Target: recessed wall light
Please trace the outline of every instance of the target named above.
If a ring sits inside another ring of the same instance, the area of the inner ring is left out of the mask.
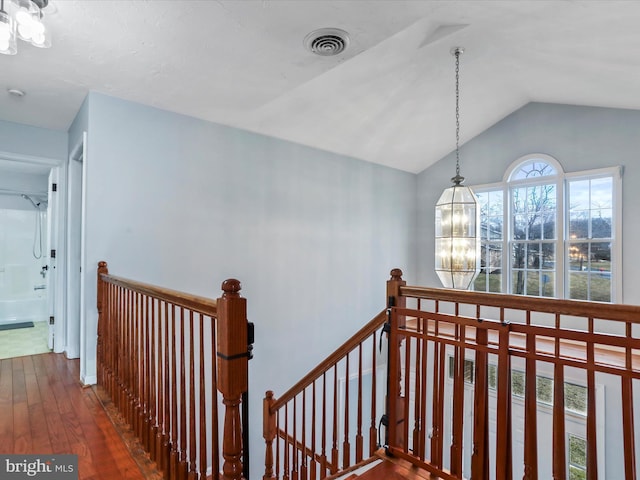
[[[14,88],[8,88],[7,91],[11,96],[18,97],[24,97],[26,93],[22,90]]]

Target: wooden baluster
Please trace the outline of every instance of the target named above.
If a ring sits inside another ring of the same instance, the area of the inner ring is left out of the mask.
[[[142,295],[142,303],[141,307],[143,311],[143,347],[144,351],[143,392],[143,406],[142,427],[143,433],[142,438],[142,442],[146,451],[149,452],[151,448],[150,441],[150,425],[149,421],[150,397],[150,377],[151,373],[150,366],[150,328],[148,304],[148,299],[147,295]]]
[[[177,322],[175,313],[176,305],[170,305],[171,319],[170,325],[171,329],[171,344],[170,349],[171,353],[170,390],[171,400],[170,419],[169,462],[170,479],[177,478],[177,471],[179,459],[178,452],[178,428],[177,424],[178,420],[177,401],[177,353],[176,342],[178,338],[177,330],[176,326]]]
[[[164,419],[165,406],[166,398],[164,392],[166,364],[166,351],[164,347],[164,339],[167,335],[165,328],[163,301],[157,301],[158,327],[158,343],[157,347],[158,351],[157,363],[158,367],[157,394],[158,401],[157,418],[156,453],[156,462],[161,471],[164,460],[163,443],[163,438],[165,426]]]
[[[362,408],[363,410],[363,388],[362,381],[363,371],[362,364],[363,360],[362,349],[362,341],[358,346],[358,399],[357,422],[356,445],[356,453],[355,462],[357,463],[363,460],[363,437],[362,433],[363,413]]]
[[[156,354],[158,350],[158,343],[159,333],[156,320],[156,303],[155,299],[150,298],[151,335],[150,358],[150,406],[149,419],[150,429],[149,438],[150,448],[149,453],[152,460],[158,463],[157,439],[158,435],[157,397],[157,375],[156,370],[159,360]]]
[[[104,387],[105,379],[105,347],[103,343],[105,340],[105,323],[107,323],[105,306],[106,292],[106,286],[101,277],[102,274],[108,274],[107,262],[102,261],[98,263],[97,274],[97,305],[98,317],[96,354],[98,367],[97,369],[98,377],[98,383]]]
[[[416,347],[414,371],[415,372],[414,383],[414,422],[412,434],[412,451],[415,456],[420,456],[421,431],[420,414],[421,405],[424,403],[422,395],[422,373],[421,369],[422,365],[421,359],[422,351],[422,345],[418,337],[416,337]],[[416,318],[416,333],[420,333],[422,318]],[[405,397],[409,397],[408,392]],[[410,375],[406,375],[408,379]]]
[[[423,319],[422,330],[422,350],[421,383],[422,389],[421,394],[420,419],[421,435],[420,433],[418,455],[424,462],[426,458],[426,441],[427,409],[428,364],[428,324],[426,319]],[[417,307],[420,308],[420,303]]]
[[[488,392],[488,353],[483,350],[477,350],[475,356],[474,420],[473,433],[473,444],[471,462],[471,478],[489,479],[489,425]],[[481,347],[486,347],[488,344],[488,334],[487,329],[476,326],[476,344]]]
[[[218,480],[220,469],[220,450],[218,434],[219,430],[218,392],[217,387],[218,381],[216,368],[212,368],[212,433],[213,431],[211,446],[212,454],[212,470],[214,473],[214,480]],[[211,342],[210,344],[215,359],[217,356],[217,347],[215,318],[210,318],[210,332]]]
[[[598,476],[597,465],[597,446],[596,401],[595,364],[594,341],[590,339],[587,343],[587,433],[587,480],[597,480]],[[592,317],[588,317],[588,327],[589,333],[593,335],[594,331],[594,321]]]
[[[403,389],[403,394],[400,400],[401,400],[402,412],[409,412],[410,388],[410,368],[412,337],[406,337],[405,342],[405,360],[404,371],[405,373],[403,379],[404,384]],[[403,418],[401,441],[401,446],[403,446],[405,453],[408,453],[410,449],[409,434],[409,420],[403,416],[398,415],[398,417]]]
[[[136,378],[137,387],[136,388],[136,411],[137,415],[135,420],[137,425],[137,437],[144,446],[144,394],[145,368],[144,343],[145,342],[144,333],[144,319],[141,310],[142,306],[140,293],[136,292],[134,297],[135,313],[135,319],[137,332],[136,336],[137,340],[136,344],[136,348],[138,360],[138,374]]]
[[[289,419],[288,408],[289,402],[285,403],[284,415],[285,419],[284,440],[283,444],[284,450],[284,458],[283,467],[284,471],[283,476],[283,480],[289,480],[290,476],[290,457],[289,434],[288,426],[289,424]]]
[[[622,390],[622,426],[624,445],[625,479],[636,479],[635,433],[634,418],[634,407],[632,378],[629,374],[621,376]],[[628,345],[625,349],[625,364],[627,372],[633,372],[632,355],[632,348]],[[632,323],[626,321],[626,339],[633,339]]]
[[[281,449],[281,445],[282,441],[279,437],[281,429],[281,410],[277,411],[279,412],[275,412],[276,418],[276,444],[275,467],[275,478],[280,480],[280,476],[281,468],[280,464],[281,454],[280,456]]]
[[[349,385],[349,378],[350,374],[349,369],[349,353],[347,353],[345,367],[345,394],[344,417],[344,429],[343,452],[343,469],[347,469],[350,465],[350,452],[349,429],[349,406],[350,400],[349,396],[350,392]]]
[[[268,480],[273,478],[273,465],[274,461],[273,452],[273,442],[276,436],[276,415],[272,410],[272,406],[275,401],[273,391],[267,391],[263,403],[263,437],[265,440],[265,472],[263,476],[263,480]]]
[[[207,467],[207,451],[206,428],[207,421],[206,418],[206,401],[205,378],[205,360],[204,337],[204,316],[200,314],[199,356],[200,360],[200,376],[200,404],[199,402],[200,414],[199,416],[200,420],[200,459],[199,464],[202,477],[206,477]]]
[[[337,380],[338,376],[337,371],[337,364],[333,368],[334,373],[333,378],[334,379],[333,386],[333,445],[331,455],[331,461],[330,470],[331,474],[335,474],[338,470],[338,463],[339,459],[338,452],[338,420],[337,416],[338,408],[338,385]]]
[[[317,467],[318,467],[316,459],[317,458],[316,451],[316,426],[317,422],[316,413],[316,380],[314,380],[312,386],[312,419],[311,423],[312,427],[311,438],[311,449],[312,453],[311,458],[309,464],[310,480],[316,480],[317,476]]]
[[[295,396],[292,401],[293,405],[293,429],[291,437],[292,439],[292,443],[291,447],[292,451],[292,469],[291,476],[292,480],[298,480],[298,449],[297,440],[298,442],[297,433],[297,396]]]
[[[180,417],[180,431],[179,466],[179,473],[178,478],[182,480],[186,479],[188,472],[187,449],[187,408],[186,369],[187,363],[186,358],[185,345],[187,341],[185,309],[180,307],[180,351],[179,355],[180,361]],[[189,350],[193,349],[193,338],[189,335]]]
[[[170,470],[170,464],[171,444],[170,440],[171,418],[171,351],[169,341],[171,334],[170,325],[172,321],[169,313],[170,311],[168,302],[164,302],[164,320],[165,324],[164,349],[164,377],[163,381],[164,393],[163,431],[162,444],[162,464],[161,468],[166,478],[170,478],[169,474]]]
[[[242,447],[242,431],[240,415],[240,407],[241,397],[248,387],[248,332],[246,310],[246,300],[240,296],[241,286],[239,280],[231,279],[223,282],[222,287],[224,294],[217,302],[218,316],[218,336],[217,361],[218,367],[218,387],[223,396],[223,402],[226,408],[225,415],[223,440],[223,480],[240,480],[243,471],[241,459]]]
[[[139,403],[140,395],[139,391],[140,385],[140,369],[141,365],[140,354],[140,331],[138,323],[137,306],[137,294],[131,290],[131,303],[130,307],[131,311],[131,322],[133,358],[134,362],[132,366],[132,382],[131,395],[132,407],[131,405],[133,431],[139,439],[140,433],[140,425],[139,421],[140,415],[140,407]]]
[[[453,401],[452,424],[452,442],[450,450],[451,461],[450,468],[452,474],[458,476],[462,476],[462,461],[464,409],[464,387],[465,353],[464,343],[465,333],[465,325],[455,324],[455,338],[458,343],[455,348],[454,358],[455,372],[453,384]],[[456,302],[455,309],[455,316],[459,316],[459,306]]]
[[[376,410],[377,402],[377,363],[376,359],[377,351],[377,338],[375,330],[372,337],[372,373],[371,396],[371,413],[369,433],[369,456],[373,456],[377,448],[377,429],[376,425],[377,415],[377,408]]]
[[[553,480],[566,480],[566,455],[565,450],[566,446],[565,441],[565,413],[564,390],[564,369],[563,365],[559,363],[554,363],[554,393],[553,416]],[[554,340],[555,344],[555,358],[557,359],[561,357],[560,344],[560,339],[557,335]],[[560,330],[560,315],[556,314],[556,331]]]
[[[511,365],[509,353],[509,329],[508,324],[504,324],[503,309],[501,309],[501,320],[504,326],[499,329],[498,365],[497,370],[498,379],[497,390],[496,448],[496,480],[510,480],[512,477],[512,430],[511,407],[512,403],[511,394]]]
[[[302,438],[301,447],[301,457],[300,478],[304,480],[308,480],[307,458],[306,435],[306,387],[302,393],[302,414],[301,421],[302,425],[301,434]]]
[[[526,360],[525,401],[524,434],[524,473],[523,480],[538,480],[538,458],[537,447],[538,443],[537,428],[537,374],[536,361],[533,356],[536,352],[536,339],[535,334],[529,333],[526,337],[526,350],[529,355]],[[527,325],[530,325],[530,311],[526,311]]]
[[[126,413],[125,417],[129,426],[135,431],[134,416],[134,396],[133,391],[134,387],[135,357],[133,333],[132,302],[132,292],[126,288],[125,301],[125,335],[126,341],[125,345],[126,357],[127,360],[125,364],[126,393],[125,402]]]
[[[321,453],[320,478],[323,479],[327,476],[328,467],[327,469],[327,452],[326,447],[327,433],[326,429],[327,421],[327,410],[326,412],[327,396],[326,385],[327,381],[326,376],[326,372],[323,372],[322,378],[323,378],[322,406],[322,416],[321,427],[322,431],[321,436],[321,447],[322,451]]]
[[[193,338],[195,330],[193,312],[189,311],[189,338],[191,339],[189,355],[189,480],[194,480],[198,478],[198,471],[196,467],[196,422],[195,413],[196,409],[195,388],[195,356]],[[202,467],[200,464],[200,474],[202,474]],[[200,355],[204,353],[201,348]],[[201,378],[203,374],[201,371]],[[201,421],[200,424],[205,423]]]
[[[445,345],[438,340],[439,334],[439,321],[435,319],[434,332],[434,339],[435,337],[433,352],[433,414],[432,412],[433,422],[431,444],[431,463],[438,468],[443,468],[443,463],[444,439],[443,433],[444,419],[444,398],[445,380],[446,350]],[[438,302],[436,302],[436,314],[438,309]]]

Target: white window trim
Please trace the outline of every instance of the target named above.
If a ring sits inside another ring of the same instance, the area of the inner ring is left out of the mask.
[[[568,290],[568,277],[565,270],[565,260],[568,254],[568,241],[565,237],[566,220],[565,213],[567,202],[567,181],[583,178],[611,177],[613,190],[612,218],[613,228],[612,264],[616,267],[611,279],[612,283],[611,303],[623,303],[622,272],[623,261],[622,254],[622,186],[623,166],[618,166],[587,170],[576,172],[565,172],[558,160],[547,154],[535,153],[522,156],[510,164],[505,171],[502,182],[497,182],[470,186],[474,193],[502,190],[503,194],[503,237],[501,242],[503,251],[501,281],[503,292],[510,292],[511,288],[512,272],[510,252],[509,248],[511,228],[509,221],[511,214],[511,187],[522,185],[549,184],[555,181],[558,194],[556,236],[556,252],[562,252],[562,255],[556,255],[556,298],[567,298],[565,294]],[[534,159],[539,159],[553,166],[556,170],[556,174],[528,179],[509,180],[518,167],[524,163]]]

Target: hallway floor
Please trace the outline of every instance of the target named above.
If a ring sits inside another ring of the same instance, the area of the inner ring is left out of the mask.
[[[0,452],[20,454],[78,454],[79,480],[113,479],[136,480],[145,478],[101,405],[92,388],[83,388],[79,382],[79,360],[66,360],[62,354],[44,354],[0,360]]]

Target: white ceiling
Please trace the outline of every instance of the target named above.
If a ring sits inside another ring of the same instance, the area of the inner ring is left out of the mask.
[[[51,0],[55,11],[45,17],[53,33],[53,48],[44,51],[19,41],[17,56],[0,56],[0,119],[59,130],[67,130],[87,93],[91,90],[412,172],[419,172],[455,148],[454,98],[454,57],[449,53],[452,46],[463,46],[467,52],[461,57],[461,139],[466,141],[530,101],[640,109],[640,1],[532,0],[489,1],[281,0]],[[303,39],[311,30],[333,26],[350,32],[351,46],[338,57],[321,57],[304,50]],[[7,95],[7,88],[20,88],[27,93],[22,99]]]

